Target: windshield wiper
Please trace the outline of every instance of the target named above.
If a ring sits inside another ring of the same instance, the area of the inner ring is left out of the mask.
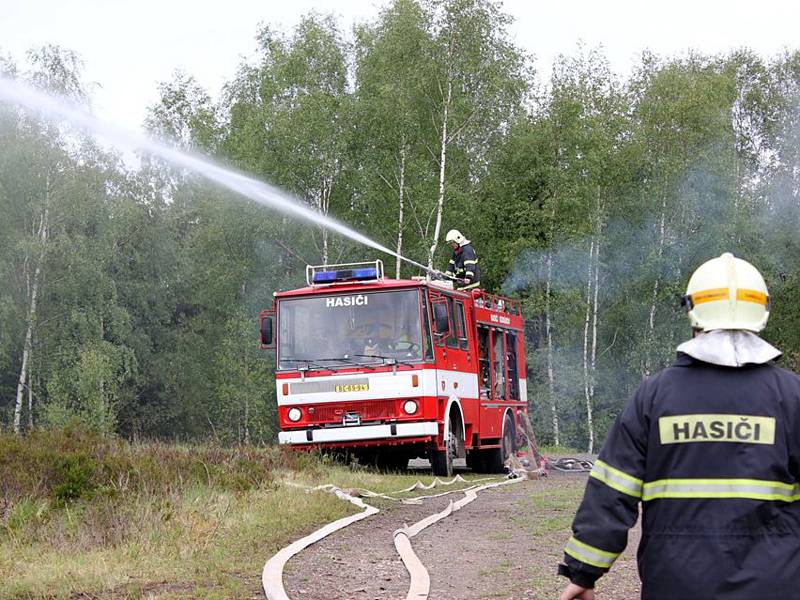
[[[310,359],[290,358],[282,359],[281,362],[294,362],[298,364],[298,370],[321,369],[326,369],[335,370],[347,366],[357,366],[367,368],[371,370],[375,370],[376,366],[365,362],[354,360],[347,355],[342,357],[320,358]],[[325,365],[319,363],[327,363],[329,362],[339,362],[343,365]],[[304,369],[300,368],[303,366],[307,367]],[[357,357],[362,355],[353,355]],[[383,358],[377,356],[374,358]]]
[[[348,356],[342,356],[344,357],[324,358],[318,358],[314,360],[319,361],[337,361],[342,362],[346,364],[364,367],[374,370],[375,366],[370,364],[359,361],[354,360]],[[362,355],[352,355],[355,356],[364,356]]]
[[[353,356],[381,359],[383,365],[403,365],[411,367],[414,364],[412,363],[400,360],[396,358],[382,355],[372,354],[356,354]]]
[[[310,368],[321,369],[330,368],[317,362],[318,359],[285,358],[280,360],[283,362],[292,362],[297,363],[297,370],[309,370]],[[307,367],[304,369],[300,368],[303,366]]]

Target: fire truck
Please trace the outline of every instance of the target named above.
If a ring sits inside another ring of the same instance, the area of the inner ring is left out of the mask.
[[[261,346],[277,351],[276,380],[280,443],[299,449],[321,448],[349,452],[363,462],[387,469],[404,469],[411,457],[429,458],[434,474],[451,476],[455,458],[465,458],[469,467],[478,472],[502,472],[507,458],[522,441],[527,415],[523,319],[518,301],[477,290],[455,291],[451,282],[424,278],[397,280],[385,277],[381,260],[376,262],[306,267],[307,287],[275,293],[273,306],[260,314]]]

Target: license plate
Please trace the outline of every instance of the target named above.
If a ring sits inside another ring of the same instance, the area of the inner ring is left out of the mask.
[[[348,413],[343,417],[342,424],[345,426],[358,426],[361,424],[361,420],[359,414]]]
[[[343,393],[354,392],[369,391],[369,383],[363,384],[351,384],[335,385],[335,393]]]

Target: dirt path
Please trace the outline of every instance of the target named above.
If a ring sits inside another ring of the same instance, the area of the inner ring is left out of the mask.
[[[453,515],[423,531],[412,540],[413,547],[431,575],[431,600],[527,599],[550,600],[557,597],[566,580],[555,574],[556,566],[563,556],[562,549],[570,534],[569,526],[585,486],[586,474],[574,475],[554,473],[549,479],[531,481],[482,492],[475,501]],[[449,498],[458,499],[461,493],[448,497],[426,501],[423,506],[383,505],[381,514],[356,524],[309,548],[288,563],[285,576],[285,587],[290,597],[297,600],[321,600],[344,599],[364,600],[404,598],[409,586],[409,577],[394,548],[391,534],[405,523],[411,524],[445,507]],[[635,562],[635,550],[638,540],[638,527],[632,532],[629,548],[617,562],[611,574],[600,581],[597,589],[599,597],[611,600],[625,600],[639,598],[639,582]]]

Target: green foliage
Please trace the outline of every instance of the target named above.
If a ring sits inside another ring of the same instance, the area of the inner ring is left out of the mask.
[[[107,498],[112,500],[121,496],[146,494],[161,495],[199,485],[208,486],[227,491],[240,492],[269,485],[277,465],[293,464],[294,458],[284,456],[279,449],[261,450],[251,446],[228,449],[216,446],[186,447],[156,443],[144,445],[132,444],[77,425],[62,429],[36,430],[22,437],[0,432],[0,505],[13,507],[20,503],[51,500],[59,507],[83,499]],[[26,515],[29,508],[20,508]]]
[[[48,512],[48,503],[31,498],[23,498],[14,504],[8,514],[5,524],[7,531],[13,534],[21,531],[27,528],[34,528],[46,520]]]
[[[614,75],[601,51],[581,47],[556,61],[548,87],[535,80],[530,61],[510,40],[508,16],[491,0],[394,0],[349,37],[332,15],[309,14],[290,32],[263,25],[257,32],[257,57],[234,72],[218,102],[189,74],[179,72],[158,87],[160,99],[149,111],[145,127],[182,149],[212,153],[216,159],[287,189],[316,211],[338,219],[408,257],[424,261],[431,251],[442,191],[442,232],[456,226],[472,239],[480,256],[483,287],[521,297],[525,308],[529,402],[540,442],[553,441],[553,412],[560,421],[562,443],[584,448],[588,437],[586,390],[591,383],[594,428],[600,440],[641,378],[671,362],[675,347],[689,334],[685,318],[676,301],[691,271],[704,260],[729,249],[762,268],[775,308],[765,336],[785,351],[784,364],[795,369],[800,363],[798,244],[800,144],[800,53],[787,51],[767,62],[745,49],[722,56],[658,57],[645,52],[629,79]],[[136,172],[83,136],[5,105],[0,106],[0,249],[0,389],[0,423],[11,425],[18,408],[22,429],[82,423],[103,438],[209,440],[228,445],[275,442],[276,427],[273,357],[256,347],[256,322],[275,290],[302,286],[305,264],[366,259],[374,254],[317,226],[301,224],[206,184],[193,175],[147,157]],[[86,104],[89,100],[76,54],[49,45],[30,54],[26,69],[3,60],[2,69]],[[105,492],[107,482],[75,465],[65,468],[64,498]],[[592,267],[598,272],[597,326],[586,323]],[[584,331],[595,352],[595,368],[584,370]],[[439,243],[432,259],[441,267],[449,250]],[[419,274],[414,268],[395,266],[402,276]],[[23,355],[30,356],[21,386]]]
[[[54,483],[52,490],[52,495],[58,505],[65,505],[72,501],[90,496],[94,490],[93,482],[95,478],[96,465],[90,457],[77,453],[60,456],[56,462],[53,475]]]

